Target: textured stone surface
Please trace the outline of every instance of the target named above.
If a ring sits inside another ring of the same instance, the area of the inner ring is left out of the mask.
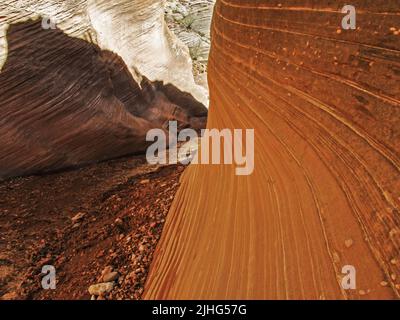
[[[396,261],[400,251],[400,49],[400,5],[398,1],[351,1],[357,10],[357,30],[341,30],[342,13],[339,2],[324,0],[269,1],[247,0],[219,0],[215,7],[212,31],[212,43],[209,65],[210,111],[208,124],[210,128],[255,128],[255,172],[250,176],[235,177],[235,167],[221,165],[191,166],[186,170],[166,223],[146,285],[144,298],[179,299],[265,298],[270,299],[347,299],[398,298],[400,266]],[[356,267],[357,290],[341,289],[342,269],[346,264]],[[346,239],[352,239],[352,246],[345,247]]]
[[[168,27],[188,46],[191,57],[193,61],[193,70],[195,77],[195,81],[205,87],[207,87],[207,64],[210,47],[210,31],[211,19],[214,6],[216,0],[167,0],[165,10]]]
[[[66,1],[52,0],[48,1],[40,0],[5,0],[0,3],[1,30],[5,30],[9,24],[24,21],[30,18],[49,17],[55,22],[56,26],[72,37],[77,37],[98,45],[102,49],[109,50],[122,57],[133,75],[138,71],[152,81],[163,81],[173,84],[181,90],[192,93],[196,99],[205,104],[207,103],[206,92],[194,84],[191,72],[191,62],[188,50],[169,30],[166,26],[164,19],[163,0],[116,0],[112,2],[105,0],[74,0]],[[1,38],[0,43],[4,43],[5,39]],[[0,31],[0,37],[5,32]]]
[[[184,127],[202,128],[205,124],[206,108],[195,99],[207,104],[206,90],[194,83],[188,50],[165,26],[162,1],[145,0],[127,1],[86,1],[80,0],[64,2],[58,1],[27,1],[3,1],[0,5],[0,138],[0,178],[63,168],[137,152],[143,152],[146,146],[145,137],[147,130],[154,127],[165,127],[168,120],[175,119]],[[51,17],[56,24],[56,29],[43,28],[42,17]]]

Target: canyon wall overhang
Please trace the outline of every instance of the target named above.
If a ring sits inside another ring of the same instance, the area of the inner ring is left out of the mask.
[[[206,90],[194,83],[191,61],[188,50],[166,27],[163,16],[163,2],[159,0],[130,0],[106,1],[88,0],[60,1],[1,1],[0,9],[0,178],[54,170],[144,151],[147,145],[145,139],[147,131],[152,128],[166,128],[168,120],[177,120],[180,126],[199,129],[205,126],[208,100]]]
[[[215,8],[212,29],[212,43],[209,64],[210,109],[208,128],[255,128],[255,170],[251,176],[236,176],[234,165],[191,165],[185,172],[170,212],[148,276],[144,297],[150,299],[346,299],[400,298],[400,105],[400,5],[398,1],[351,1],[357,11],[357,30],[342,30],[341,23],[344,15],[338,2],[323,0],[271,1],[249,0],[218,0]],[[341,284],[346,271],[352,265],[356,272],[356,289],[346,290]]]

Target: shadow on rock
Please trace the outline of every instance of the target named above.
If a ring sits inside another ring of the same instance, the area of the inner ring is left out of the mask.
[[[146,132],[153,128],[166,128],[168,120],[177,120],[180,128],[189,127],[200,129],[206,126],[207,109],[190,95],[169,84],[165,85],[161,82],[152,82],[143,76],[140,84],[133,78],[122,58],[110,51],[101,50],[98,46],[80,39],[70,37],[58,29],[43,29],[39,20],[10,25],[7,35],[8,47],[7,59],[0,75],[0,144],[2,148],[0,155],[0,178],[52,171],[98,161],[119,157],[124,155],[144,152],[148,144],[145,140]]]

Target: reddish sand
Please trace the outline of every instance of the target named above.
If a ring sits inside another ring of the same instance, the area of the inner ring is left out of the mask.
[[[221,0],[217,2],[214,15],[209,73],[211,102],[208,128],[255,128],[255,172],[250,176],[235,176],[234,167],[221,165],[190,166],[184,173],[181,186],[173,203],[146,284],[144,297],[148,299],[248,298],[263,299],[390,299],[400,298],[400,156],[400,37],[389,30],[394,26],[400,27],[399,3],[384,1],[352,1],[358,10],[357,23],[359,30],[341,31],[341,8],[329,1],[298,0],[292,1]],[[342,268],[345,264],[356,267],[357,290],[343,290],[341,286]]]
[[[102,271],[111,267],[120,274],[112,292],[102,295],[100,299],[140,299],[154,250],[160,236],[165,219],[179,183],[179,178],[184,168],[182,165],[164,166],[149,165],[143,156],[123,158],[91,165],[77,169],[43,175],[14,178],[0,183],[0,300],[19,299],[90,299],[89,286],[102,282]],[[56,290],[43,290],[41,283],[44,276],[41,272],[43,265],[55,265],[57,284]]]

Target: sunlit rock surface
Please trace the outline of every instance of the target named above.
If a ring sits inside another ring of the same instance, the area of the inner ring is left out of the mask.
[[[218,0],[214,11],[209,72],[210,99],[209,128],[247,128],[255,130],[255,170],[251,176],[235,176],[235,166],[219,165],[192,165],[185,171],[181,185],[168,216],[146,285],[144,297],[150,299],[385,299],[400,298],[400,30],[400,2],[380,0],[373,1],[357,0],[350,2],[357,8],[357,30],[341,30],[342,15],[340,2],[324,0],[277,1],[273,0]],[[356,273],[356,290],[345,290],[341,285],[348,265],[354,266]]]
[[[215,2],[215,0],[166,0],[165,14],[166,19],[169,29],[172,31],[188,46],[193,63],[193,72],[195,76],[195,81],[205,87],[207,87],[207,65],[210,46],[210,29],[212,14]]]
[[[182,44],[166,26],[164,19],[164,1],[158,0],[120,0],[116,1],[100,0],[88,0],[88,7],[87,11],[90,22],[96,31],[98,44],[102,47],[118,53],[132,70],[136,69],[151,80],[161,80],[173,84],[183,91],[189,92],[199,101],[207,105],[207,92],[202,87],[195,85],[191,71],[192,62],[187,47]]]
[[[178,120],[181,127],[203,128],[206,120],[207,91],[194,83],[192,65],[187,47],[171,33],[165,25],[163,4],[160,0],[111,1],[27,1],[1,1],[0,6],[0,69],[0,178],[63,168],[115,157],[130,153],[143,152],[146,146],[145,139],[146,132],[152,127],[165,127],[168,120]]]

